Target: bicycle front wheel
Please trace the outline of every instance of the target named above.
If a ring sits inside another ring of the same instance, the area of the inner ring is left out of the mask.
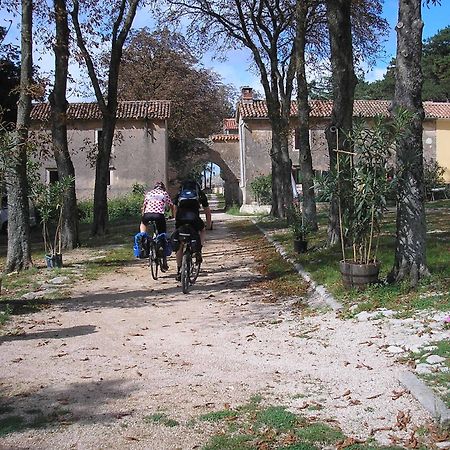
[[[190,276],[192,263],[192,259],[191,255],[189,251],[185,251],[182,260],[181,273],[182,293],[187,294],[189,290],[190,284]]]
[[[152,277],[156,281],[158,277],[158,272],[159,260],[157,254],[156,243],[153,239],[150,243],[149,248],[149,263],[151,271]]]

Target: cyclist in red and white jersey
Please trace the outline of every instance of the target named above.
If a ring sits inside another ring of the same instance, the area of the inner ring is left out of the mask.
[[[142,210],[142,217],[140,227],[140,232],[147,232],[147,226],[150,221],[154,221],[155,222],[158,233],[166,233],[166,222],[164,214],[166,208],[170,208],[172,215],[175,215],[175,208],[163,182],[160,181],[155,184],[154,188],[145,194]]]

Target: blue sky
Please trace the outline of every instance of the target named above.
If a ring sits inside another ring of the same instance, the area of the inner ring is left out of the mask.
[[[219,73],[225,83],[234,85],[238,89],[242,86],[251,86],[261,91],[258,75],[251,68],[251,56],[248,50],[233,50],[228,53],[226,61],[213,60],[213,52],[206,53],[202,60],[204,66],[212,69]],[[397,0],[385,0],[383,15],[388,20],[390,27],[389,35],[384,45],[385,49],[384,55],[380,56],[375,67],[366,75],[366,80],[373,81],[382,77],[391,58],[395,56],[396,40],[395,26],[397,19]],[[442,0],[440,5],[428,7],[424,6],[422,11],[424,23],[423,37],[425,39],[435,34],[439,30],[450,24],[450,14],[449,10],[450,0]],[[51,70],[53,63],[53,55],[40,51],[35,57],[35,63],[47,70]],[[135,23],[137,28],[150,24],[147,17],[142,11],[138,16]],[[6,11],[0,10],[0,25],[8,26]],[[71,69],[72,74],[75,78],[80,71],[74,64]],[[10,35],[13,39],[17,34],[17,28],[12,28]]]

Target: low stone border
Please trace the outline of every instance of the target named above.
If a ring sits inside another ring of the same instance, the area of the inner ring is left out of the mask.
[[[446,428],[450,427],[450,411],[442,400],[436,396],[432,390],[428,387],[414,374],[408,371],[401,374],[399,380],[411,393],[417,400],[432,416],[441,425]],[[284,259],[292,264],[296,270],[306,281],[310,283],[311,289],[319,295],[323,299],[326,304],[336,311],[340,311],[343,307],[327,290],[323,285],[319,285],[312,279],[310,274],[305,271],[302,266],[291,258],[289,256],[282,246],[277,242],[254,220],[251,220],[255,225],[266,238],[271,243]]]
[[[443,427],[448,428],[450,427],[450,411],[442,400],[435,395],[434,392],[412,373],[408,371],[401,374],[399,380],[411,393],[427,411],[431,414],[434,419],[440,423]]]
[[[252,219],[252,221],[255,225],[266,238],[275,248],[280,254],[284,259],[293,265],[295,269],[303,279],[309,283],[312,291],[318,294],[323,301],[331,308],[335,311],[343,310],[343,305],[336,300],[327,290],[324,286],[316,283],[308,272],[306,272],[302,266],[291,258],[289,256],[283,247],[270,236],[256,221]]]

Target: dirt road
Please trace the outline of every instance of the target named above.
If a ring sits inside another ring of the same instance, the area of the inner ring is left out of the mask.
[[[347,435],[367,438],[372,430],[394,427],[399,411],[409,412],[412,418],[403,430],[395,430],[396,435],[406,437],[416,425],[425,423],[430,418],[408,393],[403,392],[398,380],[399,373],[405,369],[383,350],[390,330],[368,322],[342,321],[332,312],[319,312],[303,317],[291,306],[297,299],[289,299],[273,303],[263,301],[267,294],[251,283],[259,278],[252,256],[227,227],[225,216],[218,216],[204,251],[204,269],[190,294],[184,296],[174,279],[174,261],[168,273],[153,282],[144,262],[138,261],[96,281],[75,286],[71,296],[38,313],[14,318],[5,331],[21,327],[25,334],[0,336],[0,376],[1,400],[0,419],[11,415],[30,421],[40,418],[48,423],[47,427],[14,432],[0,438],[0,448],[67,449],[192,449],[205,443],[214,426],[191,421],[203,413],[244,404],[252,395],[260,394],[264,402],[283,405],[319,419],[335,419]],[[180,423],[172,428],[149,422],[144,418],[160,411]],[[389,443],[390,430],[374,432],[374,437],[382,443]],[[318,406],[306,410],[305,404]]]

